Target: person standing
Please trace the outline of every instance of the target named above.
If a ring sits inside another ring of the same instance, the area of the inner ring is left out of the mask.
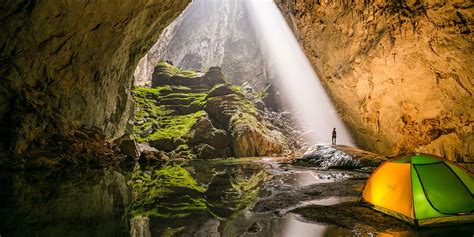
[[[332,145],[336,145],[336,139],[337,133],[336,132],[336,128],[333,128],[332,135]]]

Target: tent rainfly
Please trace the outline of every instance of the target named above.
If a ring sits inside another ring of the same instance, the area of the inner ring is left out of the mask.
[[[474,177],[472,173],[440,157],[426,154],[416,154],[414,155],[402,155],[384,162],[369,178],[363,189],[361,202],[364,205],[407,222],[417,227],[447,224],[454,224],[470,222],[474,222]]]

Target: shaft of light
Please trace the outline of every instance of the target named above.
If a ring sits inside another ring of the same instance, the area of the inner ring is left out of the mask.
[[[331,141],[332,128],[336,128],[337,132],[337,144],[354,145],[352,139],[345,126],[340,119],[331,102],[327,94],[300,46],[279,10],[272,0],[246,0],[245,2],[250,14],[251,21],[267,60],[271,66],[278,81],[276,85],[281,92],[285,101],[295,115],[300,126],[312,132],[308,133],[306,137],[307,141],[313,143],[326,143]]]

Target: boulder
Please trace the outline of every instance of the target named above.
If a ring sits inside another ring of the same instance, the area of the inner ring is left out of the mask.
[[[208,96],[207,94],[206,99],[208,99],[214,97],[233,94],[237,93],[228,85],[224,84],[220,84],[215,86],[214,86],[210,92],[209,90]]]
[[[150,140],[149,143],[151,146],[159,150],[163,150],[164,151],[169,152],[175,149],[179,146],[186,143],[187,142],[183,139],[178,138],[178,139],[171,138],[165,137],[167,138],[162,138],[155,140]]]
[[[236,157],[268,156],[283,153],[286,147],[286,142],[283,135],[279,131],[268,129],[263,123],[258,121],[255,117],[248,114],[240,114],[232,117],[230,128],[232,138],[233,150]]]
[[[324,169],[333,168],[356,169],[366,167],[377,167],[388,159],[380,155],[353,147],[342,145],[330,145],[318,144],[310,147],[300,159],[295,160],[295,163],[310,166],[316,166]]]
[[[225,84],[226,82],[224,76],[220,67],[212,67],[204,74],[189,70],[181,70],[166,62],[163,61],[158,63],[153,72],[152,77],[152,87],[167,85],[184,86],[190,86],[190,87],[207,85],[208,86],[212,86],[218,84]]]
[[[203,77],[203,79],[205,82],[204,84],[210,85],[225,84],[226,82],[226,81],[222,72],[222,70],[220,67],[214,66],[215,67],[210,67],[208,71]]]
[[[126,140],[122,142],[121,142],[119,146],[120,151],[125,155],[136,160],[140,157],[140,151],[138,145],[135,141],[131,140]]]
[[[146,163],[165,162],[169,160],[168,156],[165,152],[157,150],[157,149],[150,146],[146,144],[138,144],[139,148],[141,154],[138,160],[141,163]]]
[[[217,150],[213,147],[207,144],[203,143],[201,143],[195,147],[196,153],[197,158],[203,159],[210,158],[216,158],[218,157],[217,152]]]
[[[188,134],[189,140],[188,144],[192,146],[202,143],[206,143],[213,147],[218,148],[225,148],[229,146],[229,140],[227,136],[227,132],[224,130],[215,128],[210,120],[207,115],[199,118],[191,129],[190,133]]]

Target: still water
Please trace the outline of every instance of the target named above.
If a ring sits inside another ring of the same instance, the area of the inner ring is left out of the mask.
[[[311,195],[299,199],[298,193],[293,194],[295,198],[281,201],[281,205],[264,208],[254,208],[257,201],[264,206],[267,199],[278,198],[276,194],[296,192],[307,187],[314,187],[316,193],[320,184],[337,183],[343,180],[355,179],[356,186],[361,187],[368,175],[363,173],[344,171],[323,171],[277,163],[271,159],[247,158],[205,161],[174,162],[164,166],[142,166],[134,164],[112,169],[84,169],[45,171],[4,172],[0,173],[0,236],[7,236],[218,236],[377,236],[434,236],[452,233],[453,229],[439,229],[434,231],[416,232],[408,227],[396,230],[372,230],[369,225],[362,225],[355,223],[353,228],[345,228],[337,227],[336,223],[318,223],[309,221],[294,213],[292,209],[315,205],[329,206],[344,202],[356,202],[358,196],[346,195],[311,199]],[[458,236],[470,236],[474,231],[470,226],[454,229]]]

